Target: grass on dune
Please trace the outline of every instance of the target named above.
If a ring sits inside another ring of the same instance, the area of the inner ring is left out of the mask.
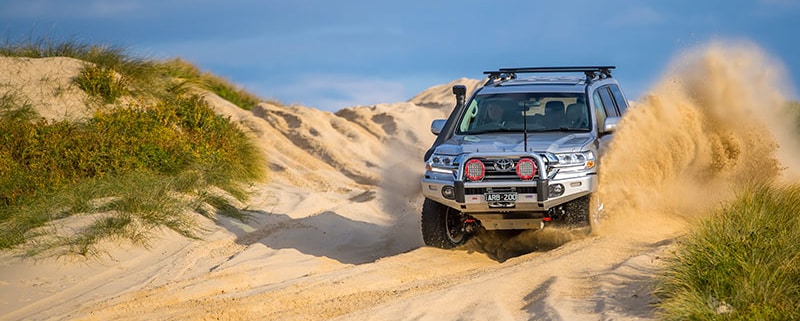
[[[720,209],[689,233],[681,243],[660,281],[658,295],[664,300],[658,305],[665,320],[800,320],[800,223],[800,184],[787,187],[758,187],[742,192],[736,200]]]
[[[0,47],[0,56],[37,58],[54,57],[71,57],[91,63],[84,68],[76,79],[76,83],[88,93],[102,99],[103,103],[114,103],[118,97],[130,94],[137,96],[150,96],[159,99],[186,92],[187,85],[194,85],[208,90],[246,110],[250,110],[262,101],[259,97],[214,74],[201,72],[196,66],[181,59],[174,59],[161,61],[133,56],[123,47],[93,44],[73,40],[69,41],[59,41],[43,38],[12,42],[8,41]]]
[[[194,212],[210,216],[220,214],[246,219],[218,190],[241,201],[247,198],[247,186],[266,177],[264,156],[230,119],[216,114],[202,98],[185,89],[190,85],[203,82],[202,75],[176,77],[179,70],[188,66],[131,57],[119,48],[70,42],[59,43],[42,40],[20,44],[10,44],[0,47],[0,55],[38,58],[58,56],[71,57],[91,62],[74,80],[87,93],[102,100],[105,105],[85,121],[45,120],[37,117],[34,107],[12,91],[0,95],[0,250],[26,245],[35,253],[58,248],[85,255],[94,253],[98,240],[120,238],[145,244],[152,229],[168,228],[188,237],[195,237],[197,226],[189,213]],[[51,222],[74,216],[88,217],[91,221],[78,227],[76,233],[53,232]],[[133,98],[123,102],[117,98],[124,96]],[[251,95],[252,103],[258,99]]]
[[[660,277],[656,294],[663,300],[657,305],[664,320],[800,320],[800,233],[800,184],[785,186],[756,186],[739,192],[735,200],[715,210],[679,242],[674,256],[670,258],[666,270]],[[790,101],[785,108],[786,116],[794,121],[796,132],[800,136],[800,102]]]
[[[192,80],[223,98],[246,110],[250,110],[262,101],[260,98],[242,89],[221,77],[200,71],[197,67],[181,59],[172,59],[163,63],[164,70],[168,76],[178,79]],[[269,102],[277,104],[274,100]]]

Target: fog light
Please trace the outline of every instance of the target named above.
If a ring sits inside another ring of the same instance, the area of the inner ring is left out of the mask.
[[[526,158],[522,158],[516,165],[516,172],[519,177],[523,180],[529,180],[533,178],[535,174],[537,169],[536,165],[532,159]]]
[[[479,181],[483,179],[485,174],[485,165],[480,160],[476,159],[472,159],[467,161],[465,165],[465,175],[468,180],[473,181]]]
[[[561,196],[564,192],[564,186],[561,184],[551,184],[553,185],[549,185],[549,197],[556,197]]]
[[[455,192],[454,187],[450,186],[446,186],[442,188],[441,192],[443,197],[447,199],[454,199],[455,197]]]

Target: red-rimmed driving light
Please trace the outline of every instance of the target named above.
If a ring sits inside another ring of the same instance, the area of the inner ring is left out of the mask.
[[[519,177],[524,180],[530,180],[535,176],[537,168],[535,163],[532,159],[528,158],[523,158],[518,161],[516,168],[516,172]]]
[[[482,180],[485,174],[485,168],[484,163],[477,159],[471,159],[465,163],[465,172],[466,178],[472,181],[477,181]]]

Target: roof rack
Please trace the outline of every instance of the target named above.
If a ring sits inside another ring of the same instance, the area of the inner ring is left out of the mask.
[[[516,79],[516,73],[560,73],[581,72],[585,74],[587,82],[591,82],[594,78],[611,78],[611,69],[615,69],[615,66],[575,66],[573,67],[535,67],[513,68],[501,68],[496,71],[485,71],[482,73],[489,75],[489,79],[485,85],[491,84],[497,81],[504,81]]]

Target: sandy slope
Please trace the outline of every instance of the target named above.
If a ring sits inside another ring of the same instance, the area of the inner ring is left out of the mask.
[[[695,69],[708,74],[724,74],[743,67],[724,62],[748,60],[760,68],[768,64],[757,49],[733,47],[742,55],[725,56],[726,48],[709,48],[684,58],[688,71],[675,71],[624,121],[615,139],[620,152],[611,154],[602,180],[610,182],[601,193],[606,207],[590,235],[582,231],[543,230],[523,233],[514,238],[499,240],[487,234],[462,249],[449,251],[423,247],[419,230],[421,155],[433,140],[428,127],[432,118],[445,118],[453,102],[449,84],[434,87],[407,102],[348,108],[334,114],[302,107],[263,104],[249,113],[209,94],[213,107],[245,127],[269,157],[271,181],[254,187],[252,201],[242,205],[254,215],[248,223],[224,219],[214,222],[197,218],[208,229],[201,242],[188,240],[165,231],[149,250],[121,244],[108,244],[109,254],[89,261],[72,258],[20,258],[5,252],[0,263],[0,319],[157,320],[640,320],[655,319],[652,275],[661,267],[673,243],[696,212],[729,198],[736,188],[722,183],[749,173],[757,166],[768,176],[772,158],[751,159],[744,153],[719,152],[753,148],[759,139],[731,134],[730,127],[739,124],[687,94],[706,87],[691,82]],[[772,89],[772,81],[756,86],[722,75],[715,83],[738,92]],[[669,202],[677,196],[686,196],[687,183],[696,191],[708,192],[703,202]],[[740,99],[723,102],[728,110],[745,112],[752,101]],[[479,81],[460,79],[474,89]],[[678,101],[680,106],[658,103],[662,101]],[[624,164],[638,163],[637,171]],[[675,89],[675,82],[689,87]],[[643,131],[653,134],[642,140]],[[651,157],[671,153],[670,157]]]
[[[10,95],[17,99],[17,103],[28,103],[34,107],[42,117],[50,119],[81,119],[92,113],[87,107],[88,95],[70,80],[77,76],[85,64],[82,60],[67,58],[41,58],[37,59],[4,57],[0,56],[0,64],[2,68],[0,74],[0,96]]]

